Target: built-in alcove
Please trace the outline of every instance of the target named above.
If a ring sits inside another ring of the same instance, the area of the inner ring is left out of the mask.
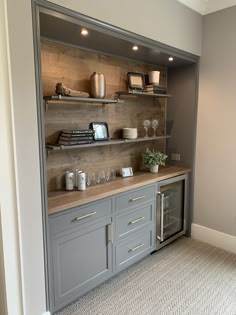
[[[43,218],[46,269],[47,295],[48,310],[53,309],[53,289],[49,295],[49,288],[53,284],[49,257],[50,249],[48,245],[49,232],[48,227],[48,192],[59,189],[63,189],[63,175],[66,170],[78,168],[87,171],[112,167],[118,170],[121,166],[132,166],[135,172],[141,168],[141,156],[146,147],[156,147],[165,152],[170,156],[173,152],[181,155],[181,161],[168,160],[168,164],[181,165],[193,168],[194,161],[196,114],[196,100],[198,61],[198,57],[143,37],[138,35],[66,9],[43,0],[39,0],[34,3],[34,33],[39,136],[41,165]],[[61,81],[72,88],[89,92],[89,77],[95,71],[100,71],[104,73],[107,84],[107,98],[114,99],[116,91],[126,90],[126,75],[128,71],[136,71],[146,73],[150,70],[161,70],[161,84],[166,85],[168,93],[172,95],[171,99],[135,96],[121,96],[123,103],[111,104],[99,104],[83,102],[54,102],[48,105],[45,112],[43,96],[55,95],[55,84]],[[78,148],[70,150],[53,151],[47,152],[46,143],[55,143],[61,129],[68,128],[87,128],[91,121],[108,121],[111,137],[120,139],[122,127],[137,127],[140,136],[145,135],[142,125],[143,119],[159,119],[157,134],[161,136],[171,133],[172,138],[145,142],[110,145],[102,147]],[[90,32],[90,36],[86,39],[80,36],[80,29],[85,26]],[[188,226],[191,222],[191,198],[192,184],[190,180],[190,189]],[[134,43],[141,49],[135,53],[131,49]],[[173,56],[174,62],[168,62],[169,56]]]

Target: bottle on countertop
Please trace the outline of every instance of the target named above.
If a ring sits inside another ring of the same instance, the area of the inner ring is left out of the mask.
[[[66,190],[70,191],[74,189],[74,173],[69,171],[68,170],[65,174],[65,178]]]
[[[78,190],[82,191],[86,190],[86,174],[83,172],[79,172],[81,173],[77,173],[78,183]]]

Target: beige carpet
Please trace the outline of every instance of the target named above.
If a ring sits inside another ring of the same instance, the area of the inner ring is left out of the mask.
[[[62,315],[152,315],[190,314],[195,315],[209,314],[220,315],[236,315],[236,255],[227,252],[203,243],[187,238],[183,237],[154,254],[146,258],[90,292],[57,314]]]

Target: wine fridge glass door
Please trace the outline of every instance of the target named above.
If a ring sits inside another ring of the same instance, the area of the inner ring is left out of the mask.
[[[184,179],[165,185],[161,185],[158,193],[159,197],[157,201],[159,204],[157,207],[157,237],[161,243],[163,242],[184,230],[184,211],[185,203],[184,205],[185,195],[185,180]]]

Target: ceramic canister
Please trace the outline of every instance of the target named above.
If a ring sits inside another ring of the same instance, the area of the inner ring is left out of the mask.
[[[159,85],[160,75],[160,71],[150,71],[148,75],[149,75],[149,83],[157,85]]]
[[[103,98],[105,97],[106,89],[105,83],[105,79],[104,75],[100,72],[95,72],[90,76],[91,92],[91,96],[95,98]]]

